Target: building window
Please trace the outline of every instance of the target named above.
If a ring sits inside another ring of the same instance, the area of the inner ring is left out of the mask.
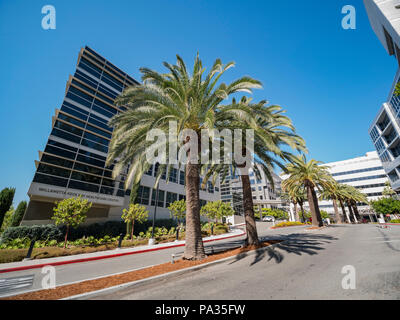
[[[166,207],[167,207],[172,203],[176,201],[177,201],[177,196],[179,196],[175,193],[167,192],[166,199]]]
[[[169,181],[175,183],[177,183],[177,178],[178,170],[174,168],[170,168],[169,173]]]
[[[139,186],[138,190],[137,199],[137,203],[145,205],[147,205],[149,204],[150,192],[150,188],[148,187],[143,186]]]
[[[211,182],[209,180],[207,183],[207,188],[208,186],[207,191],[210,193],[214,193],[214,188]]]
[[[375,143],[378,138],[379,138],[379,134],[375,126],[371,131],[370,135],[371,137],[373,142]]]
[[[380,158],[382,162],[383,163],[390,162],[391,160],[389,155],[387,151],[385,151],[380,157]]]
[[[151,165],[149,169],[145,174],[151,176],[153,175],[153,165]]]
[[[384,152],[385,147],[383,143],[381,138],[379,138],[375,144],[376,149],[380,155],[380,152],[381,154],[383,150]]]
[[[159,207],[164,207],[164,205],[165,191],[161,190],[158,190],[157,205]],[[152,194],[152,198],[151,205],[154,206],[155,204],[156,195],[157,191],[156,189],[153,189]]]
[[[179,182],[181,185],[185,185],[185,175],[184,171],[179,171]]]
[[[159,163],[156,163],[154,167],[154,177],[156,177],[158,173],[159,167],[160,167]],[[166,178],[165,167],[164,170],[161,176],[161,179],[165,180]]]

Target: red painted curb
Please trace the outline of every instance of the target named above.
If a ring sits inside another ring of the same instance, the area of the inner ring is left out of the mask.
[[[186,244],[176,244],[178,245],[173,245],[165,247],[148,249],[131,252],[113,254],[109,255],[99,256],[79,259],[63,261],[54,262],[52,263],[31,265],[29,266],[24,266],[4,269],[0,270],[0,273],[4,273],[20,271],[31,269],[41,268],[45,266],[56,266],[69,264],[85,262],[105,259],[118,257],[123,256],[136,254],[149,252],[162,250],[167,249],[184,246]],[[220,239],[211,239],[203,241],[203,243],[211,242],[216,241],[228,239],[236,237],[242,236],[246,233],[241,233],[243,234],[235,235],[231,236]]]
[[[383,225],[391,225],[396,226],[400,226],[400,223],[386,223]]]

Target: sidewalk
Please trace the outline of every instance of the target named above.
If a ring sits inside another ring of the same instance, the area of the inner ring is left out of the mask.
[[[123,248],[84,254],[75,255],[51,258],[7,263],[0,264],[0,274],[4,273],[20,271],[31,269],[41,268],[48,265],[55,266],[76,263],[113,258],[149,252],[162,250],[179,247],[183,247],[186,241],[182,241],[178,241],[167,243],[153,245],[139,246],[131,248]],[[239,237],[245,234],[243,230],[238,228],[241,226],[234,226],[229,233],[217,236],[212,236],[203,238],[203,242],[205,243]]]

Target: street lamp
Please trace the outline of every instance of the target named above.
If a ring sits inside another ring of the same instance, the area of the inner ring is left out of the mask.
[[[155,243],[154,234],[155,222],[157,210],[157,205],[159,189],[159,182],[157,185],[155,198],[154,209],[153,218],[152,227],[151,238],[149,240],[148,245],[154,245]]]

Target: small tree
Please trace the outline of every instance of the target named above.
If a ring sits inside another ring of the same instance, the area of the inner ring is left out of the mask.
[[[370,204],[374,210],[376,212],[380,214],[387,215],[399,214],[400,212],[400,201],[393,198],[381,198],[381,199],[374,201],[373,200]]]
[[[66,226],[66,231],[64,243],[64,248],[65,250],[69,231],[69,227],[76,227],[86,220],[86,214],[93,204],[86,199],[82,200],[80,196],[77,198],[70,198],[62,200],[56,203],[56,207],[53,208],[54,213],[52,218],[55,222],[56,225],[62,224]]]
[[[282,210],[278,209],[263,208],[262,210],[263,212],[263,216],[265,215],[272,216],[276,219],[274,220],[281,220],[286,219],[286,221],[289,217],[288,213]]]
[[[219,200],[220,201],[209,202],[201,208],[201,215],[205,216],[210,219],[215,219],[215,222],[225,217],[232,216],[234,213],[234,211],[230,205]]]
[[[129,208],[123,210],[122,218],[126,223],[130,223],[131,225],[131,232],[130,230],[131,241],[133,241],[134,226],[135,222],[136,221],[140,223],[145,222],[148,218],[148,212],[144,206],[139,204],[130,204]]]
[[[6,213],[4,217],[3,223],[0,229],[0,233],[1,233],[7,229],[7,228],[11,226],[11,220],[15,210],[14,209],[12,205],[9,210]]]
[[[323,219],[327,219],[329,218],[330,220],[330,216],[327,211],[323,210],[320,210],[321,216]]]
[[[177,219],[178,225],[180,225],[184,219],[186,215],[186,201],[183,199],[179,200],[178,202],[178,200],[170,204],[168,208],[171,216]]]
[[[27,207],[27,203],[26,201],[22,201],[18,204],[17,208],[12,216],[10,225],[11,227],[15,227],[19,226],[23,218],[25,211]]]
[[[15,192],[15,188],[4,188],[0,193],[0,229],[2,225],[5,215],[9,210],[12,204]]]

